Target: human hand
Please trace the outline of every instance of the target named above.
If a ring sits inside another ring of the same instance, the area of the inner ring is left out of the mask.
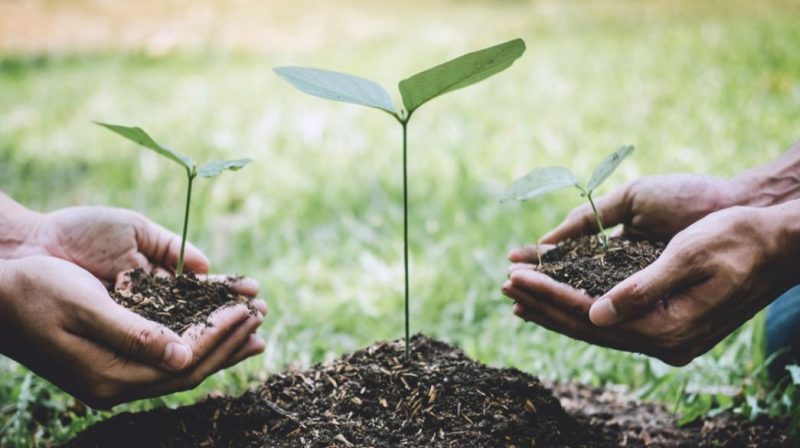
[[[225,307],[212,314],[207,327],[192,327],[180,336],[163,326],[147,320],[115,303],[97,278],[72,263],[50,257],[28,257],[20,259],[0,261],[0,350],[92,407],[107,408],[119,403],[193,388],[213,373],[263,351],[264,343],[255,332],[262,321],[267,306],[260,300],[252,301],[258,312],[252,316],[245,305]]]
[[[100,207],[71,207],[40,215],[34,238],[47,254],[74,262],[104,281],[113,283],[120,272],[141,267],[148,271],[161,269],[171,271],[177,266],[180,250],[181,238],[138,213],[123,209]],[[185,251],[185,269],[190,272],[205,273],[209,270],[209,261],[201,251],[187,241]]]
[[[654,356],[672,365],[684,365],[711,348],[786,290],[800,282],[800,264],[796,261],[800,250],[800,201],[794,201],[766,208],[734,207],[713,213],[675,235],[656,262],[626,279],[596,301],[584,293],[533,270],[530,265],[516,264],[512,266],[508,281],[503,286],[503,293],[515,300],[514,313],[522,318],[575,338],[595,344]]]
[[[721,178],[694,174],[672,174],[647,177],[632,181],[595,200],[603,224],[607,229],[623,223],[622,235],[634,238],[654,240],[668,240],[677,233],[708,214],[735,204],[739,196],[737,184]],[[589,203],[573,209],[561,224],[541,238],[540,244],[555,244],[569,238],[594,234],[599,231],[594,214]],[[536,258],[535,246],[511,250],[508,258],[513,262],[533,262]]]

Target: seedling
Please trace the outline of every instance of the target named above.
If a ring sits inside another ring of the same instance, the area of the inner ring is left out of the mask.
[[[520,38],[511,41],[462,56],[414,75],[400,82],[399,88],[404,108],[396,108],[387,91],[380,85],[370,80],[344,73],[314,68],[294,67],[279,67],[274,69],[277,74],[301,91],[308,94],[331,100],[356,104],[381,110],[393,116],[402,127],[403,145],[403,215],[405,295],[405,356],[409,358],[410,323],[409,317],[408,200],[407,163],[407,146],[408,124],[413,113],[423,104],[438,96],[472,85],[504,70],[525,52],[525,44]]]
[[[593,192],[611,175],[624,159],[634,151],[634,146],[627,145],[621,147],[601,162],[595,169],[588,183],[585,187],[581,185],[571,171],[561,166],[541,168],[537,168],[521,178],[514,181],[501,198],[501,202],[511,199],[523,201],[541,196],[548,193],[573,186],[580,190],[581,196],[587,198],[592,208],[599,231],[598,237],[603,246],[604,250],[608,250],[608,238],[592,197]]]
[[[157,153],[181,165],[185,170],[188,180],[188,185],[185,208],[179,259],[176,274],[180,276],[183,272],[184,253],[188,227],[193,181],[196,177],[211,178],[217,176],[226,170],[237,171],[253,160],[248,158],[233,160],[221,160],[209,162],[202,166],[198,167],[195,161],[189,157],[167,148],[157,143],[143,130],[137,127],[131,127],[95,122],[97,124],[108,129],[121,136]]]

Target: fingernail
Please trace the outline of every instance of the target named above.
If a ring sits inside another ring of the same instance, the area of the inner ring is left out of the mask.
[[[502,286],[502,289],[505,290],[509,289],[512,285],[512,284],[511,280],[506,280]]]
[[[180,343],[172,342],[167,345],[164,354],[163,361],[166,366],[174,370],[180,370],[186,367],[190,362],[193,354],[187,345]]]
[[[591,306],[589,313],[590,320],[596,325],[601,326],[607,326],[616,322],[618,318],[617,311],[609,297],[602,297]]]

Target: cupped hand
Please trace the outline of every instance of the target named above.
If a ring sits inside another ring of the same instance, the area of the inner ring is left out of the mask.
[[[513,310],[518,316],[569,336],[599,345],[651,355],[673,365],[684,365],[711,348],[786,290],[800,282],[800,265],[797,261],[800,245],[798,238],[800,223],[800,200],[767,208],[734,207],[710,214],[676,235],[654,263],[620,283],[597,301],[582,292],[554,280],[524,264],[513,265],[508,280],[501,290],[516,302]]]
[[[66,261],[51,257],[28,257],[22,259],[0,261],[0,350],[92,407],[106,408],[119,403],[193,388],[213,373],[263,351],[264,343],[255,333],[266,311],[265,303],[257,299],[253,303],[259,312],[252,315],[244,304],[222,308],[209,317],[209,326],[191,328],[180,336],[163,326],[145,319],[115,303],[99,280],[84,269]]]
[[[71,207],[40,215],[35,237],[38,243],[50,255],[70,261],[80,266],[106,282],[113,282],[119,272],[140,267],[150,271],[157,269],[174,270],[178,263],[181,239],[177,234],[169,231],[138,213],[123,209],[100,207]],[[205,274],[209,269],[209,260],[201,251],[187,241],[185,249],[184,266],[187,271]]]
[[[666,241],[682,230],[710,213],[734,205],[740,196],[737,184],[723,178],[694,174],[671,174],[643,178],[632,181],[595,200],[599,215],[605,228],[610,228],[619,224],[623,224],[622,235],[634,238]],[[563,222],[540,239],[541,244],[554,244],[570,238],[594,234],[599,231],[594,214],[589,203],[573,209]],[[508,258],[513,262],[533,262],[536,258],[536,246],[511,250]]]

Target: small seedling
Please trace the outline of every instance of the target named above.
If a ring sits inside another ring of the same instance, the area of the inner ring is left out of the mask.
[[[581,185],[571,171],[564,167],[557,166],[555,167],[537,168],[521,178],[514,181],[501,198],[501,202],[513,199],[524,201],[555,191],[573,186],[580,190],[581,196],[587,198],[592,208],[599,230],[598,237],[603,246],[604,250],[608,250],[608,238],[592,197],[593,192],[611,175],[624,159],[634,151],[634,146],[627,145],[621,147],[601,162],[595,169],[588,183],[585,187]]]
[[[137,127],[129,127],[98,122],[95,123],[108,129],[121,136],[157,153],[179,164],[185,169],[188,180],[188,185],[185,208],[179,259],[175,274],[180,276],[183,272],[184,253],[187,234],[193,181],[198,176],[205,178],[212,178],[226,170],[237,171],[252,161],[248,158],[235,160],[223,160],[213,161],[199,167],[194,160],[189,157],[167,148],[157,143],[143,130]]]
[[[462,56],[414,75],[400,82],[399,88],[404,108],[396,108],[387,91],[377,83],[363,78],[344,73],[312,68],[294,67],[279,67],[274,69],[276,73],[302,92],[327,99],[370,107],[383,111],[393,116],[402,127],[403,145],[403,184],[405,304],[405,356],[409,357],[410,326],[409,321],[408,215],[407,148],[408,123],[412,115],[421,105],[438,96],[463,88],[481,81],[510,67],[525,51],[525,44],[520,38],[511,41]]]

